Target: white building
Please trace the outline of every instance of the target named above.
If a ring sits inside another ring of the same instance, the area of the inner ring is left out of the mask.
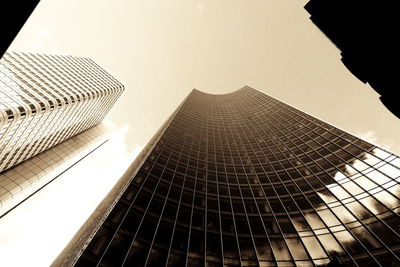
[[[97,124],[101,121],[124,90],[124,86],[90,59],[81,57],[14,53],[6,53],[0,61],[0,172],[7,169]]]

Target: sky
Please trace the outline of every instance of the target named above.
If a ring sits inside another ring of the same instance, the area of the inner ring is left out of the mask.
[[[126,124],[119,128],[110,121],[105,121],[104,125],[110,133],[107,142],[94,151],[81,161],[6,215],[0,219],[0,266],[49,266],[96,207],[124,172],[126,168],[141,150],[141,146],[128,150],[125,140],[129,132],[129,126]],[[110,160],[111,154],[115,160]]]
[[[39,4],[8,50],[90,57],[125,85],[125,91],[106,118],[107,123],[112,129],[119,148],[110,152],[113,146],[98,151],[80,163],[73,171],[69,171],[37,195],[39,200],[33,200],[23,209],[11,213],[3,218],[11,221],[7,224],[0,223],[0,252],[5,250],[11,264],[21,244],[32,244],[24,246],[38,258],[31,266],[42,266],[52,262],[58,251],[76,230],[119,177],[128,164],[193,88],[210,93],[227,93],[248,85],[344,130],[396,153],[400,154],[400,143],[397,138],[400,127],[400,121],[380,103],[378,94],[368,85],[364,84],[352,75],[340,61],[340,52],[309,19],[309,15],[303,8],[307,0],[290,1],[254,0],[206,0],[202,1],[184,0],[155,1],[117,0],[41,0]],[[50,203],[68,203],[69,208],[54,208],[48,213]],[[37,244],[38,236],[25,234],[41,227],[41,243]],[[80,181],[80,198],[73,185]],[[72,194],[76,200],[74,204],[66,202]],[[48,246],[46,242],[50,243],[51,252],[45,252]],[[58,241],[53,241],[58,232],[60,236]],[[32,223],[30,217],[40,221]],[[60,228],[69,230],[64,232],[60,234]],[[19,232],[13,236],[4,234]],[[93,189],[93,180],[98,186]],[[59,244],[52,246],[51,241]]]

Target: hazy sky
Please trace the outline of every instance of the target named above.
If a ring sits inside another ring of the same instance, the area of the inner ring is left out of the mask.
[[[229,92],[248,85],[268,94],[343,129],[359,135],[374,135],[377,141],[385,146],[390,146],[393,151],[400,152],[400,144],[397,140],[397,134],[400,130],[400,121],[381,104],[375,91],[355,78],[340,62],[339,50],[329,41],[309,19],[309,14],[302,8],[308,0],[294,1],[266,0],[217,0],[201,1],[179,0],[159,1],[107,0],[42,0],[12,45],[10,50],[76,55],[91,57],[125,84],[126,92],[117,103],[108,117],[117,124],[130,123],[133,131],[132,143],[145,144],[169,115],[193,88],[212,93]]]
[[[128,0],[42,0],[11,46],[9,50],[87,56],[96,61],[125,85],[125,92],[107,117],[117,129],[124,129],[128,154],[143,147],[165,120],[193,88],[212,93],[230,92],[248,85],[340,128],[385,147],[399,154],[400,146],[397,137],[400,130],[400,121],[381,104],[375,91],[355,78],[340,61],[340,52],[318,29],[309,19],[309,14],[302,8],[308,0],[293,1],[271,0],[213,0],[201,1],[179,0],[138,1]],[[81,175],[76,171],[72,176]]]

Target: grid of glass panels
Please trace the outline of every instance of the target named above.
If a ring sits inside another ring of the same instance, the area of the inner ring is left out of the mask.
[[[0,172],[9,168],[99,123],[104,117],[123,91],[123,86],[94,62],[87,58],[67,56],[44,55],[25,53],[17,53],[11,52],[4,55],[0,61]]]
[[[251,88],[246,87],[227,95],[210,95],[194,90],[185,101],[139,169],[125,174],[133,178],[123,191],[110,213],[106,214],[97,231],[78,252],[74,264],[78,266],[309,266],[334,266],[338,264],[352,266],[399,266],[400,237],[399,202],[400,159],[396,156]]]
[[[26,160],[20,164],[0,173],[0,217],[42,187],[80,160],[107,141],[106,131],[103,125],[99,124],[62,142],[30,159]]]

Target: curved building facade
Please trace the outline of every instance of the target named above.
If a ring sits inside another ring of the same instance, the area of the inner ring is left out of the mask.
[[[249,87],[245,87],[233,93],[213,96],[194,89],[151,141],[95,212],[56,260],[53,265],[98,266],[330,266],[342,265],[399,266],[400,239],[399,200],[400,159],[394,155]]]

